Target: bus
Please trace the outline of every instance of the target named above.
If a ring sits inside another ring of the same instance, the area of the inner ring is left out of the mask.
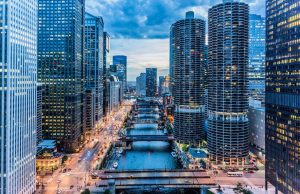
[[[234,176],[239,176],[237,177],[243,176],[243,173],[241,172],[227,172],[227,176],[231,176],[229,177]]]

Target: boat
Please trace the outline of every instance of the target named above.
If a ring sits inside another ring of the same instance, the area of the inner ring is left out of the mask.
[[[121,154],[118,154],[117,157],[120,158],[121,156]]]
[[[114,168],[117,168],[118,167],[118,163],[116,162],[114,162],[113,165]]]
[[[123,151],[123,149],[120,149],[119,151],[120,155]]]
[[[177,152],[171,152],[171,154],[173,157],[177,157],[179,156],[175,153]]]

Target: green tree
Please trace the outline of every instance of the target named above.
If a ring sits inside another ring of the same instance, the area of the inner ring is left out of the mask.
[[[183,144],[182,149],[183,151],[187,152],[188,150],[188,145],[187,144]]]
[[[238,182],[236,187],[234,188],[233,189],[234,193],[237,194],[242,194],[244,189],[241,183]]]
[[[92,193],[88,190],[90,189],[86,189],[82,192],[80,193],[83,194],[90,194]]]
[[[110,190],[108,189],[107,188],[104,192],[104,194],[111,194]]]
[[[63,156],[62,160],[62,164],[64,164],[64,161],[65,163],[68,159],[68,156]]]

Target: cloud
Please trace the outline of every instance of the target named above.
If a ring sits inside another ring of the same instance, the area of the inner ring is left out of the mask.
[[[176,22],[177,20],[184,19],[185,12],[191,10],[195,12],[196,18],[204,19],[207,20],[208,9],[214,5],[223,2],[219,0],[147,0],[86,0],[86,11],[94,15],[103,17],[105,25],[105,30],[111,34],[111,38],[138,39],[163,39],[169,37],[169,29],[172,23]],[[261,0],[240,0],[249,4],[251,13],[254,13],[264,15],[265,11],[265,1]]]
[[[146,68],[158,68],[158,76],[165,76],[169,74],[169,39],[111,39],[111,57],[114,55],[123,55],[127,56],[127,81],[135,81],[137,76],[142,72],[146,72]]]

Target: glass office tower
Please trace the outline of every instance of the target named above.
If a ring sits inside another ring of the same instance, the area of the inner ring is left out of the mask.
[[[208,86],[208,109],[209,113],[208,120],[208,150],[213,160],[218,161],[230,161],[230,165],[234,165],[238,166],[241,160],[243,165],[246,157],[249,153],[249,122],[247,115],[249,106],[248,91],[248,50],[249,28],[249,6],[242,2],[235,2],[232,0],[223,0],[223,4],[219,4],[210,8],[208,17],[209,31]]]
[[[157,93],[157,68],[146,68],[146,97],[155,97]]]
[[[119,55],[115,56],[113,56],[113,65],[116,65],[118,74],[119,82],[120,80],[123,84],[123,88],[124,94],[126,93],[127,89],[127,56]]]
[[[103,115],[105,119],[109,114],[110,112],[110,88],[109,84],[110,80],[110,76],[109,72],[110,66],[110,35],[106,32],[104,32],[103,35]]]
[[[254,14],[250,14],[249,21],[249,68],[248,72],[249,80],[249,98],[254,100],[258,100],[262,102],[262,106],[264,106],[265,98],[265,32],[266,34],[265,27],[265,19],[259,15]]]
[[[300,194],[300,113],[300,54],[299,50],[300,46],[300,2],[297,0],[266,0],[266,86],[265,121],[266,139],[265,143],[266,151],[266,181],[270,183],[277,188],[276,192],[280,191],[285,194]]]
[[[85,15],[85,35],[86,51],[85,55],[86,73],[86,94],[88,98],[86,100],[86,132],[94,132],[95,130],[99,130],[103,120],[103,33],[104,23],[102,17],[97,17],[87,13]]]
[[[39,26],[38,35],[38,81],[42,82],[43,92],[43,108],[42,106],[43,116],[42,122],[43,128],[43,139],[50,139],[57,140],[58,149],[62,151],[73,152],[78,152],[85,139],[86,122],[85,105],[85,78],[84,47],[84,23],[85,9],[84,0],[47,1],[39,0],[39,18],[38,22]]]
[[[0,193],[5,194],[34,193],[36,182],[36,144],[37,138],[36,134],[37,124],[37,21],[38,17],[37,15],[38,7],[37,0],[20,0],[16,1],[6,0],[0,0],[0,18],[1,16],[0,30],[1,34],[0,39],[1,44],[0,51],[0,154]]]
[[[173,92],[175,108],[174,117],[174,136],[177,141],[182,144],[187,144],[197,146],[204,140],[205,132],[205,79],[204,75],[205,71],[205,21],[203,20],[194,18],[194,12],[187,12],[185,19],[177,21],[174,25],[174,69],[175,83]]]

